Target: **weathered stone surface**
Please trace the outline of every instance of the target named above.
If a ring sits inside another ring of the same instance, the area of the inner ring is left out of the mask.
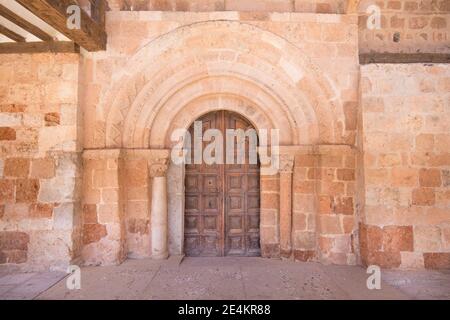
[[[446,252],[448,253],[424,253],[424,258],[425,268],[430,269],[449,269],[450,267],[450,253]]]
[[[75,219],[75,208],[73,203],[64,203],[55,207],[54,210],[53,228],[57,230],[64,230],[71,231],[75,227],[74,223]]]
[[[425,206],[431,206],[435,204],[435,192],[433,189],[427,188],[419,188],[421,189],[417,189],[413,190],[412,197],[412,202],[414,205]]]
[[[83,222],[87,224],[96,224],[98,223],[97,214],[97,206],[94,204],[87,204],[83,206]]]
[[[0,179],[0,204],[2,204],[14,201],[15,197],[15,182],[14,180],[4,179]]]
[[[23,232],[5,231],[0,231],[0,251],[9,250],[16,250],[27,251],[28,247],[28,244],[30,240],[28,234],[27,234]]]
[[[410,226],[388,226],[382,229],[384,233],[383,238],[383,250],[388,252],[409,251],[414,251],[413,236],[413,228]]]
[[[55,163],[53,159],[33,159],[31,162],[31,178],[46,179],[53,178],[55,175]]]
[[[36,203],[30,206],[30,216],[33,218],[51,218],[53,214],[53,204],[48,204]]]
[[[419,178],[420,180],[420,185],[423,187],[440,187],[441,185],[441,171],[437,169],[421,169]]]
[[[129,219],[128,222],[128,231],[131,233],[137,233],[144,234],[148,234],[150,230],[149,227],[150,222],[149,220],[141,219]]]
[[[9,158],[5,160],[4,177],[24,178],[28,177],[29,172],[30,168],[30,160],[25,158]]]
[[[0,112],[9,113],[20,113],[25,111],[27,106],[26,105],[16,104],[3,104],[1,105],[0,106]]]
[[[315,251],[311,250],[294,250],[294,260],[303,262],[312,261],[315,257]]]
[[[86,245],[92,243],[97,242],[101,239],[107,235],[106,225],[96,224],[85,224],[83,228],[83,243]]]
[[[60,118],[60,114],[58,113],[52,112],[54,113],[49,113],[45,114],[45,120],[46,126],[55,126],[59,125],[61,121]]]
[[[54,214],[54,206],[59,207],[63,201],[79,201],[80,196],[74,180],[81,176],[76,173],[82,166],[75,164],[76,170],[70,172],[64,168],[60,173],[55,164],[62,165],[59,159],[71,158],[77,147],[76,140],[82,145],[78,134],[82,132],[81,115],[78,110],[81,106],[78,102],[79,83],[78,79],[79,59],[78,54],[47,54],[2,55],[0,59],[0,95],[2,102],[0,106],[0,183],[1,229],[6,232],[16,232],[8,230],[22,230],[29,238],[27,248],[11,248],[0,252],[2,263],[25,263],[23,269],[28,270],[58,268],[66,270],[71,260],[80,255],[79,243],[81,242],[81,221],[74,212],[73,219],[78,222],[67,229],[66,219]],[[63,176],[69,176],[74,181],[71,187],[67,188]],[[70,104],[73,116],[69,117],[66,109]],[[54,153],[38,152],[50,150],[45,144],[51,145]],[[60,230],[61,225],[66,226]]]
[[[23,202],[33,202],[37,201],[40,186],[39,181],[40,180],[34,179],[19,179],[16,183],[16,200],[18,203]]]
[[[261,248],[261,253],[262,257],[271,258],[279,258],[280,256],[280,246],[277,244],[263,244]]]
[[[0,141],[11,141],[16,140],[16,130],[12,128],[4,127],[0,127]]]

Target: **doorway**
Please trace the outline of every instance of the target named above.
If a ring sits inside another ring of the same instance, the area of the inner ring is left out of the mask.
[[[184,251],[187,256],[260,256],[260,168],[259,161],[250,161],[250,154],[256,155],[257,139],[256,131],[249,121],[236,113],[225,111],[217,111],[205,115],[196,121],[198,127],[201,122],[202,138],[207,130],[212,129],[220,131],[224,140],[222,146],[224,160],[226,156],[226,143],[225,138],[228,129],[241,129],[246,133],[250,129],[254,130],[256,139],[256,143],[251,143],[251,137],[245,136],[245,161],[222,164],[206,164],[203,158],[202,162],[195,161],[194,138],[196,133],[194,123],[189,130],[191,137],[191,164],[186,164],[185,173],[185,206]],[[235,138],[234,160],[238,158],[236,146],[239,140]],[[211,141],[204,142],[203,140],[202,144],[204,150]]]

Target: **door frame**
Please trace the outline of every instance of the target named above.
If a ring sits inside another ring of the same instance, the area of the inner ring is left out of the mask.
[[[170,163],[167,175],[168,179],[168,208],[169,215],[168,219],[169,237],[169,253],[172,255],[184,255],[185,250],[184,249],[185,203],[185,189],[186,167],[184,163],[179,165],[171,162]],[[260,253],[258,256],[262,255],[262,250],[261,205],[262,193],[263,191],[261,181],[261,168],[260,165],[258,169],[259,175],[259,201],[259,231]],[[242,114],[233,110],[222,109],[210,111],[198,117],[190,124],[188,128],[191,127],[192,123],[197,120],[210,113],[223,111],[237,114],[251,125],[256,130],[257,130],[256,126],[245,116]],[[225,251],[225,241],[226,237],[225,230],[226,226],[225,225],[226,221],[224,221],[223,243],[222,247]],[[223,217],[225,220],[225,212],[223,212]],[[223,203],[224,209],[225,211],[225,203]],[[223,183],[225,183],[225,179],[223,179]],[[225,188],[223,188],[223,192],[225,192]]]

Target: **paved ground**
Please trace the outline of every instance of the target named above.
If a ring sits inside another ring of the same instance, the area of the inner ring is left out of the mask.
[[[14,269],[6,268],[0,268],[0,300],[32,300],[40,294],[66,277],[65,273],[56,272],[34,273],[21,273]]]
[[[148,260],[129,260],[120,266],[110,267],[88,267],[82,269],[81,290],[68,290],[62,273],[23,274],[17,273],[6,273],[0,269],[0,299],[220,299],[404,299],[450,299],[450,272],[413,272],[383,271],[382,276],[383,281],[381,290],[368,290],[366,286],[367,275],[364,268],[358,267],[325,266],[313,263],[302,263],[256,258],[185,258],[181,264],[179,259],[173,258],[164,262]]]

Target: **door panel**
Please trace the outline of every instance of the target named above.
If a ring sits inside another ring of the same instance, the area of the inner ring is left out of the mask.
[[[260,256],[259,222],[260,206],[259,165],[248,165],[249,143],[247,138],[245,151],[246,159],[245,164],[212,165],[200,164],[186,164],[185,191],[185,252],[187,256],[222,256],[226,255],[239,256]],[[241,129],[245,131],[252,127],[250,123],[238,115],[230,112],[221,111],[206,115],[197,121],[202,121],[203,133],[209,129],[219,129],[226,138],[226,129]],[[194,126],[189,130],[194,138]],[[211,142],[203,142],[204,149]],[[193,151],[190,158],[193,162],[195,155]],[[235,139],[235,151],[237,146],[237,139]],[[224,142],[224,156],[226,155]]]

